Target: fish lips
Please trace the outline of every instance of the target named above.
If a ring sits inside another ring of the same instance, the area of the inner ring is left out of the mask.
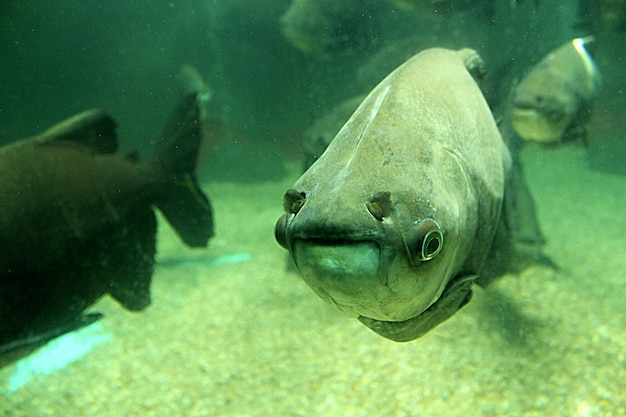
[[[569,122],[565,105],[556,100],[546,98],[541,100],[537,99],[532,100],[520,98],[515,100],[514,105],[512,121],[513,128],[519,136],[523,139],[542,143],[546,143],[558,141],[562,136]]]
[[[356,230],[338,225],[329,226],[320,223],[296,222],[294,214],[287,213],[277,222],[276,233],[278,242],[289,251],[304,281],[313,289],[316,294],[343,315],[354,318],[364,316],[380,320],[399,321],[412,317],[421,312],[433,303],[438,294],[432,294],[433,288],[427,288],[424,278],[419,278],[406,255],[407,253],[404,240],[394,234],[391,228],[366,228]]]
[[[310,222],[297,222],[293,214],[287,213],[280,218],[276,227],[276,239],[284,247],[289,250],[293,260],[305,282],[324,300],[343,315],[355,318],[364,313],[375,316],[380,316],[369,308],[377,309],[381,298],[387,297],[387,279],[390,250],[385,249],[385,236],[382,230],[369,229],[351,230],[340,225],[327,225]]]
[[[376,226],[356,228],[354,223],[347,225],[296,218],[303,201],[291,200],[298,204],[285,207],[294,210],[283,215],[276,224],[276,240],[289,251],[304,281],[325,301],[341,314],[355,318],[375,332],[386,338],[399,342],[404,342],[416,339],[450,317],[471,299],[471,286],[477,276],[460,276],[444,284],[442,292],[438,291],[439,279],[434,286],[428,283],[432,277],[442,276],[427,268],[436,267],[431,261],[440,251],[431,251],[431,243],[438,242],[443,246],[443,235],[437,222],[428,218],[414,222],[416,242],[421,242],[421,255],[417,256],[420,246],[410,242],[406,235],[400,236],[392,223],[387,223],[384,219]]]
[[[557,117],[546,114],[535,108],[526,108],[520,107],[514,109],[513,113],[512,122],[513,129],[522,139],[542,143],[557,142],[563,135],[567,124]]]
[[[304,239],[296,238],[294,242],[292,252],[293,259],[303,279],[319,296],[344,315],[355,318],[362,314],[380,316],[379,307],[380,299],[385,297],[388,290],[386,286],[387,272],[380,244],[372,240],[357,240],[353,241],[342,239],[335,240],[321,239]]]

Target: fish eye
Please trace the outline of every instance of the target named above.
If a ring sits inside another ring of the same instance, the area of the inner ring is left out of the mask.
[[[441,251],[443,242],[443,236],[440,230],[434,230],[427,233],[422,244],[421,259],[424,261],[432,259],[434,257]]]
[[[286,213],[297,214],[304,204],[306,199],[306,194],[293,189],[289,189],[284,195],[283,207]]]
[[[415,248],[416,250],[417,260],[422,261],[427,261],[432,259],[439,254],[443,247],[444,240],[442,231],[437,222],[431,219],[425,219],[416,223],[417,227],[417,244]]]

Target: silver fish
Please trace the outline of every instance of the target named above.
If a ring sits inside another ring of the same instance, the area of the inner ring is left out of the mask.
[[[573,39],[547,55],[524,77],[515,90],[513,101],[512,127],[519,136],[525,140],[543,143],[559,142],[565,136],[581,136],[584,132],[584,128],[589,118],[592,101],[599,89],[601,78],[595,63],[586,47],[594,37],[585,37]]]
[[[486,263],[497,230],[501,230],[501,250],[508,244],[502,211],[505,187],[511,167],[511,159],[487,104],[473,77],[482,73],[482,61],[473,49],[455,51],[436,48],[422,51],[389,74],[366,98],[319,158],[284,196],[285,213],[277,222],[275,233],[277,241],[290,252],[302,277],[319,296],[341,313],[356,318],[382,336],[398,341],[407,341],[417,338],[448,318],[469,301],[473,282],[487,283],[503,264],[487,268]]]

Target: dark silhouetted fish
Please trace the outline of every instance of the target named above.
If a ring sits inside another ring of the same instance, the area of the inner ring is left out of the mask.
[[[213,233],[212,212],[209,201],[196,183],[194,172],[200,139],[199,112],[196,94],[186,97],[173,112],[152,157],[147,163],[139,164],[134,158],[116,155],[117,143],[114,120],[102,110],[92,110],[81,113],[53,127],[40,135],[0,148],[0,366],[35,349],[55,337],[93,322],[99,316],[82,312],[104,294],[109,294],[129,310],[140,311],[150,304],[150,284],[154,263],[156,232],[156,221],[152,206],[158,207],[186,244],[192,247],[204,247]]]

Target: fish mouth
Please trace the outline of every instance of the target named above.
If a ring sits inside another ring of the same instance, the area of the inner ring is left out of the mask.
[[[306,193],[292,189],[285,194],[284,206],[285,212],[278,220],[275,227],[275,238],[282,247],[288,250],[302,278],[316,294],[341,314],[355,318],[363,316],[382,321],[403,321],[420,314],[436,301],[441,294],[448,279],[445,262],[431,262],[442,250],[444,233],[437,221],[428,216],[414,221],[402,221],[394,217],[388,192],[374,193],[358,211],[347,208],[325,212],[329,207],[327,202],[322,206],[306,205]]]
[[[549,143],[558,141],[564,133],[565,128],[564,124],[534,107],[515,106],[513,113],[512,124],[514,130],[522,139],[542,143]]]
[[[377,242],[370,240],[355,240],[343,239],[333,240],[320,238],[306,239],[296,238],[293,243],[293,259],[305,282],[321,297],[342,314],[354,317],[365,312],[372,313],[367,306],[377,303],[375,293],[372,289],[385,284],[386,278],[386,273],[381,266],[381,247]]]
[[[394,222],[374,224],[381,227],[370,227],[353,222],[349,224],[332,221],[309,221],[300,214],[286,213],[278,221],[275,228],[275,236],[278,243],[290,252],[292,259],[302,278],[313,291],[339,313],[352,318],[363,316],[382,321],[402,321],[418,315],[435,302],[443,290],[445,283],[440,274],[431,272],[435,264],[429,261],[439,253],[443,245],[443,234],[437,222],[429,218],[412,222],[407,233],[394,226]]]
[[[535,102],[531,100],[525,99],[516,99],[513,104],[516,111],[537,111],[537,107]]]

